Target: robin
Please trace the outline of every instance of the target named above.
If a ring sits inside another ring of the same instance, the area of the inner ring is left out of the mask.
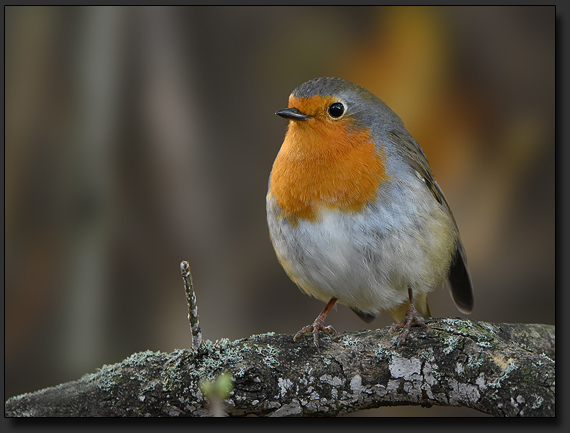
[[[296,88],[289,97],[287,108],[278,110],[276,114],[290,121],[284,141],[272,167],[266,203],[269,232],[279,262],[301,291],[325,302],[326,306],[313,323],[302,328],[293,339],[312,331],[314,343],[317,348],[319,331],[336,332],[333,327],[324,325],[324,320],[335,303],[346,305],[368,324],[381,310],[388,310],[396,322],[389,332],[401,329],[398,346],[404,341],[413,324],[426,327],[424,317],[431,317],[426,294],[443,281],[448,281],[453,300],[460,311],[470,313],[473,307],[473,291],[465,253],[453,214],[432,173],[424,152],[404,127],[402,120],[382,101],[366,89],[340,78],[323,77],[308,81]]]

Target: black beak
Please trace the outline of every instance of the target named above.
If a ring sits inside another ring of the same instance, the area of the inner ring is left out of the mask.
[[[281,109],[276,112],[275,114],[287,119],[294,120],[299,120],[303,121],[308,119],[312,117],[313,116],[306,115],[302,113],[296,108],[284,108],[286,109]]]

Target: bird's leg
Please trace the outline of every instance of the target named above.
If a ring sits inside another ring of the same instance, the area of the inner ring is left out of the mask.
[[[331,326],[325,326],[324,321],[327,316],[337,300],[337,298],[332,298],[325,307],[312,324],[304,327],[294,335],[294,341],[299,337],[312,330],[314,343],[314,344],[319,351],[318,342],[318,335],[319,331],[327,332],[333,332],[337,334],[336,330]]]
[[[406,337],[410,331],[411,327],[415,324],[426,328],[425,319],[419,314],[413,304],[413,300],[412,289],[408,287],[409,301],[409,306],[405,315],[404,319],[399,323],[393,325],[390,329],[390,333],[391,333],[398,329],[403,328],[398,339],[397,347],[399,347]]]

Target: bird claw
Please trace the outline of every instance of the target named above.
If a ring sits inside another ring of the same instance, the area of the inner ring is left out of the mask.
[[[311,331],[313,335],[313,341],[316,348],[319,353],[318,337],[319,331],[322,331],[328,333],[332,332],[336,335],[338,335],[337,331],[330,325],[326,326],[324,325],[324,321],[317,318],[312,324],[304,327],[299,331],[295,335],[293,339],[294,341],[301,336]]]
[[[427,327],[424,319],[417,311],[413,304],[410,305],[403,320],[399,323],[392,325],[390,329],[390,334],[398,329],[403,328],[397,341],[397,347],[399,348],[400,346],[405,340],[410,331],[411,328],[414,324],[423,327]]]

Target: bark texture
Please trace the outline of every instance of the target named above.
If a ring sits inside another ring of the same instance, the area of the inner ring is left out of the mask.
[[[136,353],[118,364],[102,366],[96,373],[83,375],[79,380],[11,398],[5,404],[5,417],[26,416],[212,416],[212,406],[221,406],[228,416],[336,416],[356,411],[391,405],[443,405],[468,407],[495,416],[555,417],[555,327],[551,325],[490,323],[456,319],[429,319],[427,328],[414,327],[401,347],[396,347],[397,332],[390,337],[387,329],[382,329],[320,336],[320,354],[313,345],[311,336],[305,336],[293,343],[292,336],[270,333],[237,340],[204,341],[196,355],[190,350],[177,350],[170,354],[151,351]],[[215,386],[203,387],[204,381],[214,382],[224,371],[231,380],[229,394],[215,394]]]

